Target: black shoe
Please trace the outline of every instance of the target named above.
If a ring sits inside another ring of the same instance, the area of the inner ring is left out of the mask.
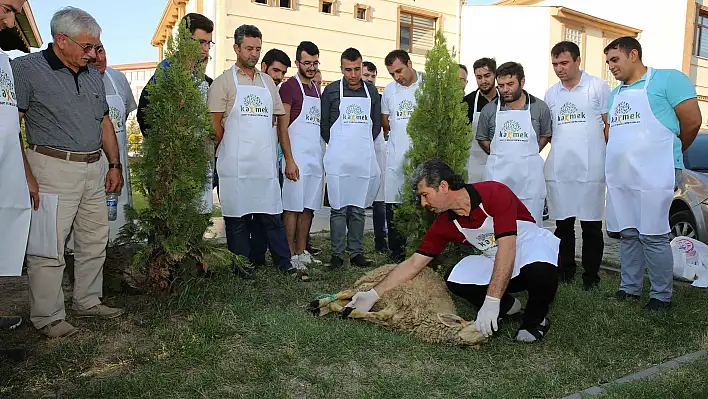
[[[618,290],[615,295],[615,299],[622,301],[623,300],[629,299],[633,299],[637,300],[641,298],[639,295],[630,294],[626,292],[623,290]]]
[[[655,312],[668,312],[671,308],[671,303],[662,301],[654,298],[650,298],[648,302],[644,307],[645,310]]]
[[[308,245],[307,244],[306,249],[312,256],[319,254],[321,251],[321,249],[319,248],[314,247],[310,245]]]
[[[0,329],[3,330],[10,330],[14,329],[19,326],[22,322],[22,318],[19,316],[0,316]]]
[[[261,259],[257,260],[250,260],[251,264],[255,267],[261,267],[266,265],[266,263],[265,259]],[[278,263],[276,259],[274,257],[273,264],[277,264]]]
[[[336,256],[332,256],[329,264],[329,268],[333,270],[336,269],[343,267],[344,262],[342,258]]]
[[[0,350],[0,359],[3,358],[15,362],[19,362],[23,361],[27,359],[28,355],[27,351],[25,349],[17,348],[11,349],[4,349]]]
[[[572,284],[574,280],[575,276],[575,272],[573,271],[567,271],[559,270],[559,282],[561,283],[568,284]]]
[[[598,288],[598,282],[583,282],[583,290],[586,291],[590,291],[597,290]]]
[[[359,254],[354,257],[350,259],[350,263],[359,267],[371,267],[375,264],[374,263],[373,261],[368,259],[362,254]]]
[[[540,324],[535,326],[526,326],[522,325],[517,332],[516,340],[520,342],[535,342],[539,341],[544,338],[547,334],[550,327],[550,321],[548,318],[544,318],[543,325]]]

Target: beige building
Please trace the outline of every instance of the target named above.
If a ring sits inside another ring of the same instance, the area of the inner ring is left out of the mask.
[[[263,46],[262,55],[271,48],[278,48],[286,52],[294,62],[296,46],[303,40],[313,41],[320,49],[321,69],[325,83],[339,79],[342,75],[339,69],[341,52],[350,46],[360,50],[365,60],[373,62],[379,69],[378,85],[382,87],[391,81],[383,62],[385,55],[393,49],[402,48],[411,52],[414,66],[422,71],[425,61],[425,52],[432,46],[435,30],[443,30],[451,47],[459,48],[461,8],[463,0],[169,0],[151,42],[158,50],[159,59],[163,58],[166,40],[184,15],[191,12],[204,14],[215,22],[214,45],[211,54],[212,58],[206,74],[215,78],[234,63],[236,58],[233,49],[235,29],[242,24],[253,24],[263,32]],[[289,77],[295,73],[294,65],[288,72]]]
[[[121,64],[109,65],[112,68],[121,71],[126,77],[130,85],[136,103],[138,103],[141,92],[154,73],[157,66],[157,62],[144,62],[142,63]]]

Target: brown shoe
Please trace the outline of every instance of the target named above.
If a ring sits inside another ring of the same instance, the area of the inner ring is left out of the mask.
[[[77,333],[79,330],[67,322],[63,320],[57,320],[37,330],[47,337],[52,339],[57,338],[62,338],[69,337]]]
[[[123,309],[107,307],[107,306],[100,304],[85,310],[80,310],[74,309],[72,313],[74,317],[79,318],[85,318],[94,317],[102,319],[111,319],[116,318],[124,314],[124,310]]]

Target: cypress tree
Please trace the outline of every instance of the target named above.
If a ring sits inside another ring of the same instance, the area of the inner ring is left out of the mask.
[[[149,91],[149,104],[146,109],[146,120],[149,126],[143,141],[141,154],[132,167],[134,188],[141,191],[147,198],[148,206],[142,210],[127,209],[126,216],[128,221],[121,231],[119,243],[137,245],[137,251],[133,257],[133,265],[144,278],[144,285],[158,291],[167,291],[183,271],[195,271],[198,264],[207,264],[210,268],[231,263],[235,258],[231,253],[214,243],[204,239],[204,234],[211,223],[209,213],[203,210],[202,197],[214,148],[209,143],[214,136],[209,111],[200,85],[205,76],[205,65],[200,62],[199,42],[193,39],[187,26],[182,22],[175,37],[168,37],[167,52],[168,68],[159,67]]]
[[[466,177],[466,165],[472,133],[467,114],[467,104],[463,102],[464,88],[459,78],[459,64],[454,60],[453,55],[448,49],[444,35],[439,30],[435,37],[435,45],[426,54],[425,72],[415,95],[417,104],[406,129],[411,139],[411,146],[407,154],[407,160],[404,164],[404,171],[406,178],[406,185],[402,191],[402,203],[395,216],[397,225],[408,241],[409,246],[416,247],[421,242],[426,230],[433,222],[435,215],[421,207],[413,187],[408,184],[408,180],[415,167],[427,160],[436,158],[442,160],[458,173]]]

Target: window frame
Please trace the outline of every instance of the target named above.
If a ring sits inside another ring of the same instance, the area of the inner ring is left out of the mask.
[[[319,0],[318,11],[320,13],[326,15],[331,15],[333,16],[337,15],[337,0]],[[323,11],[323,4],[326,3],[330,3],[331,7],[331,12],[329,13]]]
[[[698,4],[696,12],[696,18],[694,22],[694,42],[692,48],[692,55],[701,58],[708,58],[708,54],[703,56],[699,54],[700,44],[702,36],[701,27],[708,30],[708,11],[699,5]],[[700,17],[704,17],[705,20],[703,24],[699,24]]]
[[[371,21],[371,9],[369,5],[362,4],[357,2],[354,6],[354,11],[353,15],[355,20],[360,21],[368,22]],[[359,18],[357,14],[360,9],[363,9],[365,14],[364,13],[365,18]]]
[[[251,4],[252,3],[259,6],[264,6],[268,7],[272,6],[272,0],[264,0],[265,2],[266,3],[261,3],[257,1],[259,0],[251,0]]]
[[[286,0],[290,2],[290,7],[283,7],[279,4],[282,0],[268,0],[266,1],[271,1],[273,2],[275,7],[280,9],[291,10],[296,10],[297,6],[297,0]]]
[[[443,30],[442,23],[443,21],[442,14],[422,9],[404,6],[398,6],[397,25],[397,31],[396,40],[397,48],[402,49],[401,42],[401,30],[402,26],[408,26],[410,29],[410,40],[408,53],[414,55],[426,56],[424,55],[414,53],[413,38],[413,29],[416,25],[412,23],[412,17],[416,16],[434,20],[435,27],[431,29],[427,27],[421,27],[425,29],[432,30],[434,34]],[[401,17],[402,14],[407,14],[411,15],[411,24],[402,24]]]
[[[562,23],[562,29],[563,41],[571,41],[567,39],[567,30],[570,29],[575,30],[581,32],[581,44],[579,47],[580,51],[581,63],[580,67],[583,71],[585,68],[585,55],[586,51],[585,51],[587,43],[587,38],[586,27],[579,25]]]
[[[602,61],[603,65],[603,74],[602,79],[606,81],[612,91],[622,83],[616,79],[609,69],[609,67],[606,62],[606,57],[603,53]],[[620,36],[610,36],[605,32],[603,32],[603,41],[604,39],[603,49],[614,40]]]

